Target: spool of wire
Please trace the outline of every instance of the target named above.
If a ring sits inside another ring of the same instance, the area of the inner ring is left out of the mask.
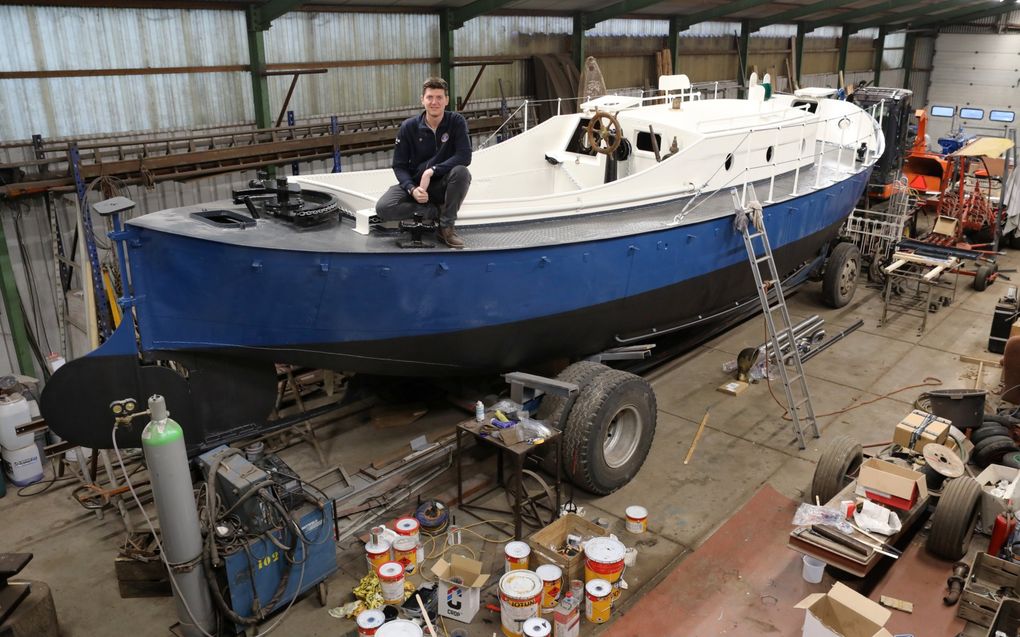
[[[449,521],[449,510],[443,503],[437,500],[428,500],[419,505],[415,513],[415,517],[420,525],[421,532],[429,536],[436,536],[445,532]]]

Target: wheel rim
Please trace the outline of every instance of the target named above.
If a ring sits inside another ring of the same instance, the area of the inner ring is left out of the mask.
[[[858,271],[857,262],[855,259],[849,259],[844,265],[839,277],[839,291],[841,296],[846,296],[855,288]]]
[[[606,430],[606,434],[603,444],[603,454],[606,464],[611,468],[619,468],[629,461],[638,447],[644,425],[642,417],[636,408],[632,406],[625,406],[616,413]]]

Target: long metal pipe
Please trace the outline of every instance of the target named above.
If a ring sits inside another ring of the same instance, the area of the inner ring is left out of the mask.
[[[793,326],[794,338],[799,340],[823,325],[825,321],[816,314]],[[786,352],[789,348],[787,335],[785,331],[778,335],[778,339],[781,352]],[[769,341],[759,345],[759,349],[764,346],[766,355],[772,355],[772,343]]]
[[[804,362],[821,352],[863,326],[864,320],[859,320],[839,333],[835,334],[830,338],[812,349],[803,356],[801,360]]]

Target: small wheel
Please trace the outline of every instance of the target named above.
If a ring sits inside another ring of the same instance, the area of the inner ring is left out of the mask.
[[[813,476],[809,500],[813,503],[817,500],[824,504],[842,490],[857,474],[863,461],[863,450],[861,444],[849,436],[836,436],[821,455]]]
[[[1005,454],[1000,461],[1000,464],[1007,467],[1020,469],[1020,451],[1011,452]]]
[[[931,408],[932,406],[930,393],[924,392],[915,399],[914,404],[915,409],[918,409],[926,412],[931,413]]]
[[[836,245],[829,256],[823,276],[822,287],[823,301],[832,308],[841,308],[848,304],[853,298],[856,288],[861,259],[859,251],[853,243],[843,242]]]
[[[971,442],[976,445],[983,440],[995,436],[1002,436],[1011,437],[1010,431],[1007,427],[995,423],[991,424],[986,424],[974,430],[971,435]]]
[[[556,509],[554,490],[536,473],[525,469],[522,473],[523,490],[522,499],[522,519],[536,528],[542,528],[556,519],[559,513]],[[516,501],[517,487],[516,481],[512,479],[506,483],[505,494],[507,503],[512,511]]]
[[[616,151],[623,139],[623,131],[616,117],[610,113],[597,110],[586,126],[588,145],[598,153],[610,155]]]
[[[328,585],[325,581],[318,583],[317,590],[317,595],[319,603],[321,607],[326,607],[328,602]]]
[[[877,252],[871,256],[868,269],[867,278],[870,283],[884,284],[886,276],[882,269],[885,264],[886,260],[884,256],[881,252]]]
[[[606,495],[627,484],[640,469],[651,447],[656,427],[656,397],[650,384],[644,379],[628,372],[610,369],[596,376],[581,392],[569,414],[562,441],[565,472],[575,484],[595,494]]]
[[[971,458],[973,463],[982,468],[994,463],[998,463],[1005,454],[1012,451],[1020,451],[1020,448],[1010,436],[992,436],[981,440],[981,442],[975,445]]]
[[[941,497],[932,517],[932,523],[926,543],[927,550],[937,557],[952,561],[960,560],[967,552],[980,510],[979,506],[981,491],[980,485],[972,478],[966,476],[950,480],[945,486]]]
[[[976,271],[972,285],[973,289],[977,291],[982,291],[986,289],[990,282],[989,279],[992,273],[991,267],[987,265],[980,265]]]

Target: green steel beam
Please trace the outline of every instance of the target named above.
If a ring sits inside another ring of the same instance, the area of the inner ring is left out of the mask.
[[[668,39],[671,58],[671,63],[674,74],[679,73],[679,58],[678,60],[679,50],[678,44],[679,36],[679,16],[672,16],[669,21]]]
[[[943,23],[951,19],[955,23],[996,16],[1019,9],[1020,6],[1008,1],[1004,2],[993,1],[995,2],[983,2],[949,12],[927,20],[911,23],[910,27],[924,27]]]
[[[31,348],[26,330],[21,298],[17,286],[12,264],[10,259],[5,231],[0,219],[0,291],[7,314],[8,323],[11,331],[19,373],[30,376],[35,376],[35,369],[31,354]],[[16,361],[10,361],[12,368]]]
[[[250,8],[248,12],[248,39],[249,59],[252,87],[255,122],[257,128],[267,128],[273,125],[272,115],[270,109],[268,82],[265,74],[266,68],[264,29],[258,29],[254,14],[254,8]]]
[[[874,75],[873,84],[876,86],[880,86],[880,82],[884,53],[884,44],[887,33],[887,27],[883,25],[879,27],[879,31],[875,46]]]
[[[439,36],[440,40],[440,76],[447,81],[449,88],[449,108],[456,109],[456,95],[453,65],[454,53],[454,29],[452,25],[452,9],[442,9],[439,14],[440,20]]]
[[[903,66],[904,70],[903,89],[909,89],[910,85],[911,73],[913,66],[916,38],[916,33],[911,32],[907,34],[905,41],[903,56]]]
[[[678,30],[682,31],[697,23],[708,21],[718,18],[722,18],[730,16],[734,14],[760,5],[767,4],[775,0],[737,0],[728,3],[692,14],[679,16]]]
[[[802,74],[802,67],[804,48],[804,44],[806,32],[806,27],[804,23],[797,23],[795,50],[795,84],[799,86]]]
[[[784,11],[775,14],[763,19],[757,19],[750,22],[752,32],[757,31],[766,26],[774,24],[783,24],[795,21],[801,17],[822,11],[840,7],[846,4],[849,4],[855,0],[821,0],[811,4],[803,5]]]
[[[573,18],[572,47],[572,53],[574,61],[579,71],[583,74],[585,57],[584,46],[584,20],[582,14],[575,14]]]
[[[250,22],[257,31],[264,31],[269,29],[273,20],[301,6],[306,3],[299,0],[270,0],[262,5],[253,5],[249,7]]]
[[[598,10],[582,14],[585,29],[589,29],[601,22],[621,15],[642,9],[652,5],[659,4],[663,0],[620,0],[620,1]]]
[[[839,52],[837,68],[837,73],[841,71],[845,73],[846,69],[846,63],[848,51],[848,47],[853,31],[848,25],[843,25],[840,40]]]
[[[450,9],[450,25],[453,30],[463,27],[466,22],[474,18],[497,10],[510,3],[513,0],[477,0],[461,7]]]
[[[940,22],[960,12],[975,11],[985,8],[991,5],[1002,6],[996,1],[975,3],[965,7],[960,7],[960,0],[945,0],[945,1],[929,5],[925,5],[921,8],[914,10],[902,12],[871,21],[854,24],[858,30],[879,26],[913,22],[916,18],[930,16],[937,13],[945,14],[932,19],[931,23]]]
[[[806,23],[806,30],[809,32],[821,27],[842,22],[844,24],[858,18],[873,16],[877,11],[888,11],[902,6],[913,5],[917,5],[917,0],[887,0],[875,4],[834,15],[828,18],[812,21]],[[858,24],[853,26],[860,31]]]

